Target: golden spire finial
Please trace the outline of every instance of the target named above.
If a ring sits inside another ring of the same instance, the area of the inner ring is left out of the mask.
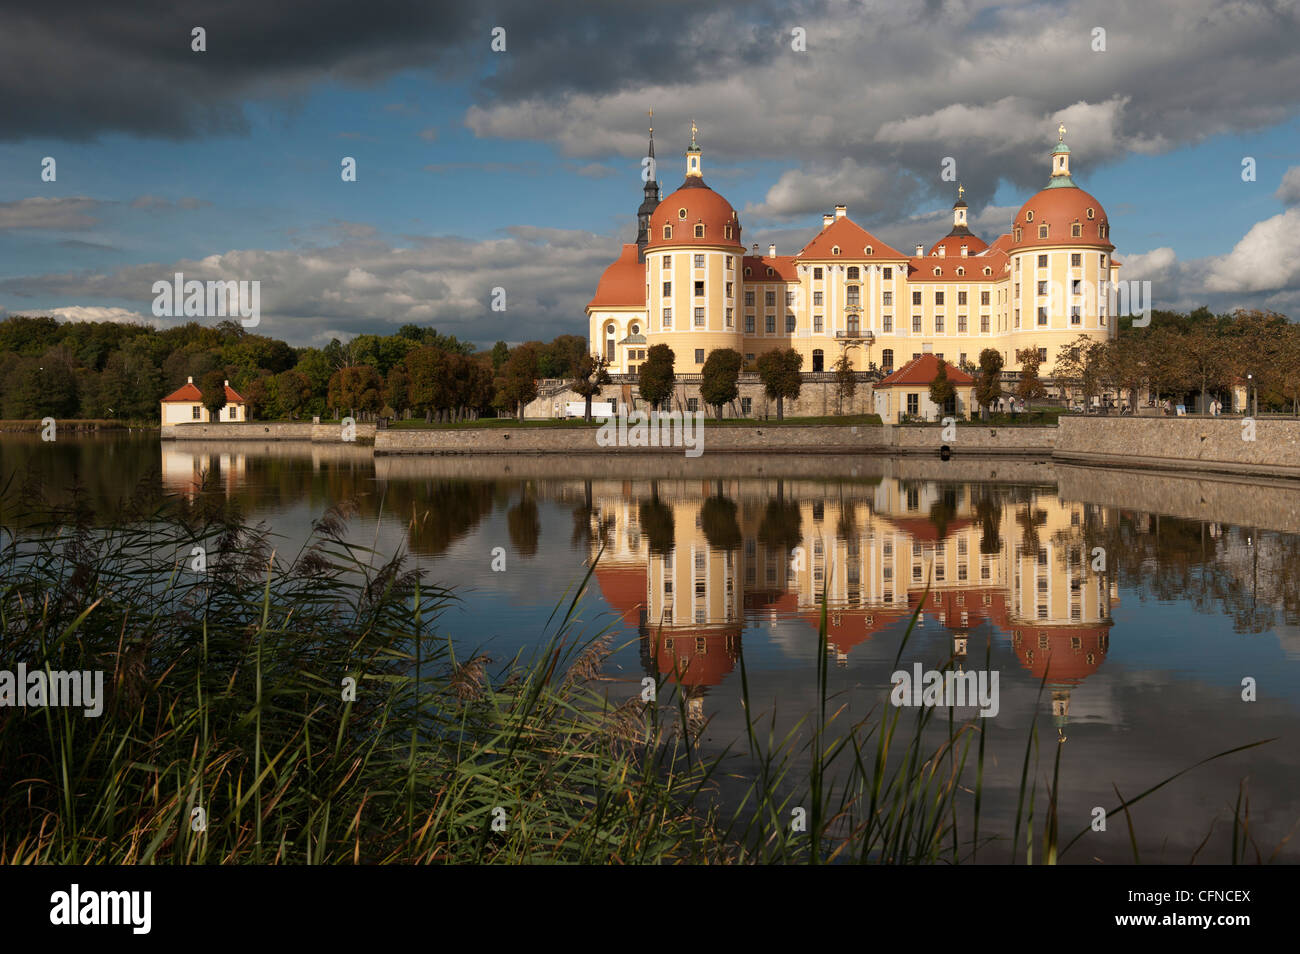
[[[652,135],[653,131],[653,108],[650,108],[648,112],[650,123],[649,130]]]
[[[696,139],[697,135],[697,128],[696,124],[694,120],[692,120],[691,125],[692,143],[694,143]]]
[[[1062,142],[1067,130],[1062,122],[1058,127],[1058,141]]]
[[[958,192],[960,200],[964,194],[964,189],[963,185],[959,182]]]

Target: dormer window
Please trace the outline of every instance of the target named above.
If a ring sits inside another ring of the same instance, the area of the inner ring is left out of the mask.
[[[729,225],[724,228],[724,234],[726,239],[732,239],[733,235],[733,227]]]
[[[1026,212],[1026,222],[1032,222],[1034,213],[1032,210]]]
[[[832,251],[833,256],[839,256],[841,251],[839,245],[833,246]]]
[[[667,240],[672,238],[672,227],[668,225],[663,226],[663,238]]]
[[[1072,237],[1082,237],[1082,225],[1076,222],[1072,224]]]
[[[1039,225],[1038,237],[1041,239],[1046,239],[1048,236],[1048,225]]]
[[[1022,241],[1022,229],[1016,227],[1015,234],[1015,241],[1018,243]]]
[[[983,270],[983,274],[987,276],[992,275],[992,269],[986,266]]]
[[[679,218],[683,220],[687,218],[687,209],[683,208],[679,208],[678,212]]]
[[[773,270],[770,266],[766,269],[766,273],[769,277],[773,275]]]
[[[705,226],[702,224],[696,224],[694,228],[694,234],[696,238],[703,238],[705,234]]]
[[[1088,208],[1086,214],[1087,218],[1090,220],[1094,219],[1095,215],[1095,210],[1092,208]]]
[[[750,266],[746,266],[744,269],[744,273],[746,276],[750,276],[752,271]]]
[[[959,276],[963,276],[965,273],[964,267],[958,267],[956,270],[956,274]]]
[[[940,276],[942,273],[942,269],[936,266],[933,270],[934,276]]]
[[[868,245],[864,247],[864,254],[868,256],[873,255],[873,247]]]

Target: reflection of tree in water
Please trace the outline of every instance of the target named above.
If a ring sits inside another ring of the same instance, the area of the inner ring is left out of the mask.
[[[778,480],[777,485],[777,496],[768,502],[758,529],[758,540],[767,547],[777,549],[787,554],[802,543],[801,516],[797,503],[784,501],[783,482]]]
[[[664,556],[672,552],[675,539],[675,526],[671,509],[659,499],[657,482],[651,482],[651,498],[640,502],[639,515],[641,529],[646,539],[650,554]]]
[[[701,508],[700,520],[702,529],[710,548],[717,550],[736,550],[742,545],[743,539],[737,515],[738,509],[735,502],[723,496],[711,496],[705,500]]]
[[[427,556],[435,556],[445,552],[452,543],[472,532],[494,508],[495,485],[484,482],[441,480],[425,481],[389,481],[386,492],[388,510],[408,520],[408,546],[412,552]]]
[[[159,443],[156,434],[141,438],[118,435],[102,438],[74,434],[72,439],[62,440],[63,430],[58,441],[45,442],[36,434],[6,434],[0,444],[0,492],[9,503],[0,515],[5,524],[21,523],[32,510],[13,506],[27,493],[30,498],[33,494],[52,508],[64,510],[78,509],[89,522],[102,527],[150,511],[162,503],[164,495],[159,464]]]
[[[840,507],[840,514],[836,524],[836,535],[839,540],[851,540],[857,537],[857,521],[856,504],[851,500],[844,499],[841,494]]]
[[[929,515],[929,519],[936,529],[938,540],[943,541],[948,534],[950,525],[957,518],[957,508],[958,492],[955,487],[942,487],[939,496],[931,506]]]
[[[988,485],[982,485],[974,506],[976,517],[981,529],[980,553],[987,555],[999,553],[1002,543],[1000,537],[1000,524],[1002,517],[1002,507],[999,497],[994,488]]]
[[[538,506],[529,485],[525,484],[521,488],[519,501],[507,511],[507,529],[514,551],[521,556],[529,559],[536,554],[541,530]]]
[[[1088,550],[1099,545],[1105,549],[1108,568],[1121,583],[1137,592],[1140,597],[1165,601],[1186,600],[1200,613],[1224,612],[1232,619],[1235,632],[1260,634],[1277,626],[1279,606],[1287,623],[1300,622],[1300,539],[1293,535],[1225,528],[1217,537],[1207,522],[1157,515],[1122,512],[1105,527],[1099,519],[1084,520],[1084,536]]]

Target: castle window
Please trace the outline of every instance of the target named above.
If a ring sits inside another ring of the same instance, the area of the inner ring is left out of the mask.
[[[874,254],[873,247],[868,245],[864,247],[864,255],[870,256]]]
[[[754,297],[755,293],[751,290],[745,291],[744,300],[745,306],[754,307]]]
[[[859,281],[860,271],[857,266],[852,266],[847,269],[847,281]]]
[[[1072,237],[1081,237],[1082,233],[1082,226],[1078,223],[1074,223],[1072,226]]]
[[[892,333],[892,315],[886,314],[882,316],[882,331],[885,333]]]
[[[823,305],[823,292],[819,291],[814,291],[813,296],[813,305],[819,307]]]
[[[1038,350],[1038,357],[1040,363],[1046,363],[1047,359],[1047,348],[1041,346]]]
[[[983,270],[983,274],[987,276],[992,274],[991,268],[986,266]]]
[[[964,267],[958,267],[956,270],[956,274],[959,276],[964,276],[965,272]]]
[[[684,208],[679,208],[678,213],[680,219],[685,219],[687,216],[687,210]]]
[[[694,228],[694,234],[696,238],[703,238],[705,234],[705,226],[702,224],[696,224]]]
[[[1026,212],[1026,222],[1033,222],[1033,210]]]
[[[1041,254],[1037,256],[1037,266],[1040,268],[1044,268],[1048,267],[1048,256],[1045,254]]]
[[[941,276],[942,272],[942,269],[936,266],[933,270],[933,274],[936,276]]]
[[[662,258],[662,267],[667,270],[670,270],[672,265],[672,259],[671,255],[663,255]]]
[[[942,291],[935,291],[935,306],[941,306],[945,304],[945,293]]]
[[[1081,267],[1081,253],[1071,253],[1071,267]]]
[[[1022,241],[1022,231],[1018,226],[1015,230],[1015,237],[1014,241],[1018,243]]]
[[[746,276],[750,276],[752,272],[751,268],[747,265],[744,269],[744,273]]]
[[[1041,225],[1039,228],[1038,236],[1040,239],[1044,239],[1048,237],[1048,225]]]
[[[726,239],[731,239],[733,236],[733,227],[729,225],[724,228],[724,234]]]
[[[671,288],[672,284],[669,280],[662,283],[662,293],[663,297],[671,297]]]
[[[894,364],[894,353],[892,349],[885,349],[882,353],[882,369],[888,371],[892,371]]]
[[[725,267],[729,270],[733,269],[733,256],[729,255],[725,257]],[[730,226],[728,226],[728,233],[727,237],[730,237]]]
[[[820,267],[815,267],[813,271],[814,272],[813,276],[814,280],[818,280],[818,281],[823,279],[823,269]]]
[[[705,256],[702,254],[697,254],[693,256],[694,263],[694,267],[699,268],[703,268],[705,265]]]
[[[755,316],[751,314],[745,316],[745,333],[751,335],[755,334]]]
[[[663,329],[671,329],[672,325],[672,309],[669,307],[664,307],[662,315],[662,325]]]
[[[882,304],[886,306],[892,306],[893,302],[893,298],[892,291],[884,291],[882,294]]]
[[[766,274],[770,277],[774,275],[773,270],[770,266],[766,270]]]
[[[1094,219],[1095,215],[1095,210],[1092,208],[1088,208],[1086,214],[1087,218],[1090,220]]]
[[[918,306],[922,304],[922,293],[919,291],[912,291],[912,305]]]
[[[694,281],[694,297],[703,297],[705,293],[705,283],[702,281]]]
[[[892,267],[885,267],[883,270],[883,280],[892,280]]]
[[[702,307],[696,307],[694,310],[694,325],[697,327],[703,327],[705,323],[705,309]]]
[[[832,254],[836,256],[840,256],[840,247],[837,245],[832,248]]]
[[[765,294],[765,303],[767,307],[774,307],[776,303],[776,293],[773,291],[767,291]]]

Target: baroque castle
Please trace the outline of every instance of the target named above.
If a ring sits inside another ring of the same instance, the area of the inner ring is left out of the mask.
[[[1117,323],[1099,289],[1118,280],[1107,215],[1098,201],[1073,181],[1063,125],[1051,154],[1049,183],[1020,207],[1008,230],[989,245],[970,230],[960,185],[951,230],[926,250],[919,244],[910,255],[889,246],[850,218],[844,204],[824,216],[821,230],[795,255],[778,255],[774,245],[762,256],[757,245],[746,253],[739,216],[725,198],[705,184],[694,123],[683,185],[661,201],[659,184],[650,175],[638,213],[638,236],[604,272],[587,310],[591,351],[608,359],[610,373],[635,373],[651,345],[662,343],[672,347],[677,372],[699,373],[710,351],[727,347],[743,354],[747,368],[766,350],[792,347],[803,355],[803,371],[830,371],[844,353],[858,372],[875,367],[886,373],[928,353],[955,365],[973,365],[986,347],[1001,351],[1007,371],[1018,369],[1017,350],[1036,348],[1047,378],[1060,347],[1084,334],[1101,341],[1116,337]],[[652,127],[649,156],[655,156]]]

